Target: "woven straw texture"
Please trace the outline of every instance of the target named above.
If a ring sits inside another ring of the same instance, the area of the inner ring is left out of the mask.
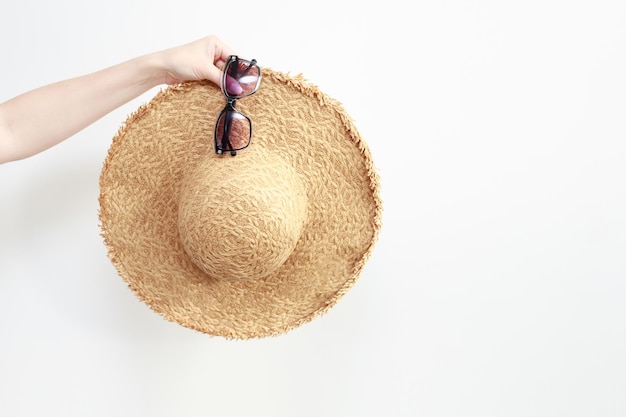
[[[113,265],[139,299],[168,320],[203,333],[237,339],[259,338],[285,333],[328,311],[354,285],[373,249],[381,224],[382,206],[379,195],[379,178],[367,145],[340,104],[301,79],[263,67],[263,79],[257,93],[238,101],[237,108],[253,120],[252,144],[234,157],[213,153],[213,133],[216,119],[226,100],[220,90],[209,82],[193,82],[166,88],[130,116],[113,139],[100,176],[100,219],[103,238]]]

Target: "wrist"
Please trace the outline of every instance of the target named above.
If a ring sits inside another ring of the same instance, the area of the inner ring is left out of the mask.
[[[164,51],[155,52],[145,56],[146,62],[150,69],[147,71],[151,76],[152,81],[157,85],[165,84],[170,85],[179,83],[184,81],[176,71],[175,60],[172,55],[173,55],[171,50],[162,50]]]
[[[164,84],[168,84],[168,80],[171,78],[171,74],[168,68],[165,58],[162,53],[157,52],[145,55],[136,59],[140,60],[138,69],[141,73],[144,80],[150,88]]]

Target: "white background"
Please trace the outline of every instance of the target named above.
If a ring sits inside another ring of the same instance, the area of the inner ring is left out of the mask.
[[[154,95],[154,90],[110,114],[57,147],[29,159],[0,166],[0,416],[462,416],[626,416],[626,1],[429,1],[425,2],[289,1],[110,1],[104,2],[23,0],[3,3],[0,13],[1,76],[0,101],[41,85],[90,72],[147,53],[216,33],[244,57],[256,58],[264,66],[304,76],[343,104],[370,146],[382,178],[384,225],[374,252],[357,285],[326,315],[280,337],[242,342],[209,337],[165,321],[133,296],[108,261],[98,226],[98,176],[112,137],[128,114]]]

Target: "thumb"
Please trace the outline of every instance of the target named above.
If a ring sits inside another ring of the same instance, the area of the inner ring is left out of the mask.
[[[243,88],[237,80],[227,74],[226,77],[226,88],[228,92],[229,93],[235,95],[239,95],[243,92]]]

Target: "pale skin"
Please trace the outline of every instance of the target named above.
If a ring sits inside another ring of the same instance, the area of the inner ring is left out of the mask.
[[[67,139],[115,109],[155,87],[164,84],[170,85],[193,80],[208,80],[220,86],[222,73],[220,69],[234,52],[216,36],[209,36],[187,44],[138,57],[93,73],[47,85],[27,92],[0,104],[0,164],[26,158],[41,152]]]

